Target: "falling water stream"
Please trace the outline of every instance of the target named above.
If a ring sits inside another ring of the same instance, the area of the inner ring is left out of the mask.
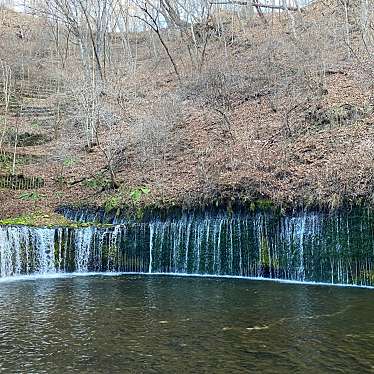
[[[240,277],[263,278],[303,282],[316,282],[370,286],[374,286],[374,220],[367,211],[344,212],[333,214],[314,212],[301,212],[284,216],[268,213],[186,213],[179,216],[163,219],[156,217],[141,223],[95,214],[88,211],[66,211],[65,216],[82,222],[87,221],[111,223],[107,226],[100,225],[77,228],[43,228],[8,226],[0,227],[0,277],[7,277],[28,274],[45,274],[79,272],[119,272],[192,275],[236,276]]]

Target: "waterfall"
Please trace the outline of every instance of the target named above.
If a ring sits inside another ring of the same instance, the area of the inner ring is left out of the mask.
[[[47,274],[55,271],[55,229],[42,229],[22,227],[2,227],[0,230],[0,277],[34,273]]]
[[[113,225],[104,227],[99,225],[79,228],[41,228],[9,226],[0,227],[0,278],[28,274],[47,274],[61,272],[123,272],[219,275],[268,278],[301,281],[365,285],[374,285],[374,220],[364,212],[348,212],[332,214],[313,212],[302,212],[283,216],[267,213],[186,213],[180,216],[163,219],[155,217],[147,222],[137,223],[111,216]],[[107,216],[101,213],[75,212],[75,219],[109,220]]]
[[[150,233],[149,250],[149,268],[148,272],[151,273],[152,273],[152,269],[153,253],[153,242],[154,228],[153,224],[150,224]]]

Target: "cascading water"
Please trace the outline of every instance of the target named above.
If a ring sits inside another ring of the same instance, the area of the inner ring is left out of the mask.
[[[0,230],[0,277],[33,273],[35,272],[45,274],[55,271],[55,230],[49,229],[42,229],[22,227],[2,227]]]
[[[225,275],[346,284],[374,285],[374,219],[366,213],[343,213],[331,215],[313,212],[305,212],[283,217],[266,213],[246,214],[242,213],[226,214],[185,214],[178,218],[155,219],[142,223],[116,220],[110,227],[91,226],[82,228],[39,228],[8,226],[0,227],[0,276],[5,277],[24,274],[63,272],[126,272]],[[81,220],[93,218],[93,213],[79,212]],[[95,214],[96,222],[99,216]]]

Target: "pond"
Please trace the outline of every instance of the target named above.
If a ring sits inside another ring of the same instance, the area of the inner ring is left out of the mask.
[[[337,287],[202,277],[183,277],[148,275],[98,275],[92,276],[58,275],[47,277],[30,277],[23,280],[4,280],[0,282],[0,373],[8,373],[193,373],[237,373],[241,372],[276,373],[331,373],[345,372],[370,373],[374,371],[374,307],[372,290],[348,287]]]

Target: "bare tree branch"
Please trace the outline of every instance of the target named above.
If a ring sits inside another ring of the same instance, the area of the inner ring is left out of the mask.
[[[293,7],[281,5],[270,4],[266,4],[260,3],[256,1],[240,1],[235,0],[231,1],[210,1],[210,4],[217,5],[239,5],[244,6],[253,5],[251,6],[258,8],[256,9],[262,8],[273,9],[284,10],[293,11],[297,11],[301,10],[297,7]]]

